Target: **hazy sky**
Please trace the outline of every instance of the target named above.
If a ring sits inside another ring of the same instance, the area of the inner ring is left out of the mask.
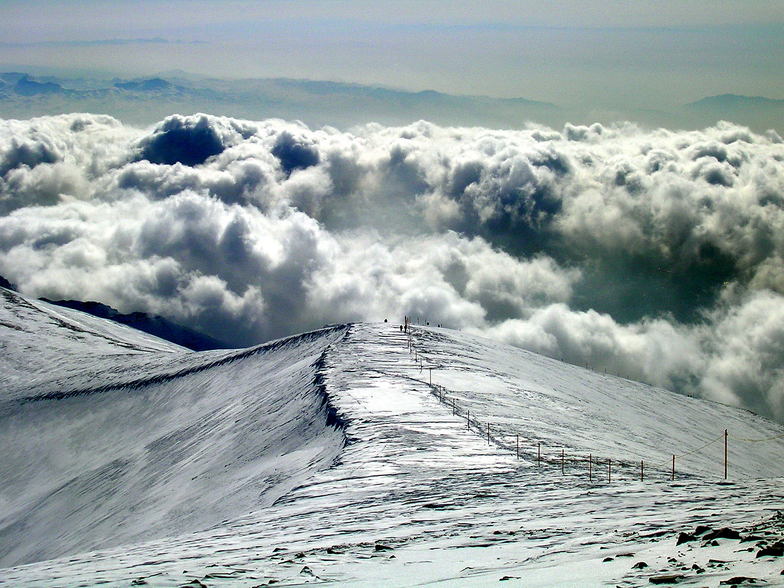
[[[0,3],[0,65],[68,67],[140,76],[172,69],[229,77],[284,76],[378,84],[415,90],[432,89],[453,93],[519,96],[571,105],[590,105],[599,108],[659,108],[725,92],[783,98],[781,76],[784,57],[784,4],[779,0],[609,2],[605,1],[401,1],[384,3],[358,0],[182,1],[9,1]]]

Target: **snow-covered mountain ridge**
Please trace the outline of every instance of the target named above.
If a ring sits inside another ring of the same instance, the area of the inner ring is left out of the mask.
[[[0,566],[0,580],[15,585],[131,584],[132,579],[169,587],[196,578],[208,585],[254,586],[271,581],[299,583],[330,580],[351,584],[480,583],[525,576],[528,585],[640,584],[670,564],[655,551],[682,529],[695,524],[750,526],[782,507],[784,428],[750,413],[599,374],[459,332],[416,326],[411,339],[390,324],[337,325],[246,350],[195,353],[75,311],[54,307],[4,290],[0,315],[3,372],[12,376],[0,399]],[[637,560],[620,558],[621,551],[647,553],[651,571],[631,568]],[[730,483],[723,484],[723,430],[729,429]],[[756,574],[773,578],[775,563],[760,557]],[[704,583],[725,579],[726,566],[698,577]],[[670,455],[677,454],[676,479],[670,482]],[[646,461],[641,482],[639,459]]]

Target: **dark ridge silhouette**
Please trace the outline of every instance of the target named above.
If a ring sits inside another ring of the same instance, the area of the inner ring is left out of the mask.
[[[94,316],[110,320],[136,329],[195,351],[202,351],[216,349],[230,349],[234,346],[175,323],[159,316],[138,312],[124,314],[109,306],[101,303],[90,301],[86,302],[71,300],[52,301],[44,298],[43,300],[52,304],[85,312]]]
[[[0,274],[0,287],[5,288],[11,290],[16,290],[16,289],[15,285],[10,282],[2,276]]]

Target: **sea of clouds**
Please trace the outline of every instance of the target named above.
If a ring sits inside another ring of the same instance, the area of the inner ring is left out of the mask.
[[[404,315],[482,334],[557,358],[754,410],[784,422],[784,142],[774,131],[761,135],[727,122],[699,131],[646,130],[631,124],[526,128],[507,131],[439,127],[422,121],[405,127],[361,126],[348,132],[276,120],[255,122],[203,115],[169,117],[151,129],[131,128],[108,116],[74,114],[0,123],[0,272],[27,295],[100,301],[123,311],[153,312],[237,345],[248,345],[330,323],[357,320],[401,321]]]

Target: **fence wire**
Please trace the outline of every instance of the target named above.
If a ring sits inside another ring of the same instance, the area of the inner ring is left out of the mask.
[[[527,436],[515,434],[516,442],[510,445],[502,441],[498,435],[489,435],[490,423],[484,425],[479,419],[471,416],[470,410],[462,411],[453,398],[448,398],[447,389],[443,386],[432,383],[432,371],[428,382],[413,378],[409,378],[430,387],[434,395],[442,402],[451,407],[454,415],[467,417],[469,430],[473,428],[484,435],[487,426],[488,437],[498,446],[506,450],[514,451],[518,460],[523,453],[523,446],[516,443],[518,439],[536,443],[535,447],[541,450],[542,442]],[[655,470],[668,470],[672,459],[678,460],[699,453],[710,446],[727,438],[737,442],[754,443],[769,442],[784,438],[784,433],[764,438],[756,439],[744,438],[732,436],[725,430],[716,437],[709,440],[700,446],[680,454],[673,454],[664,461],[648,465],[643,456],[628,453],[640,459],[640,468]],[[409,325],[408,340],[409,352],[415,354],[415,368],[421,372],[425,369],[433,370],[443,366],[439,363],[431,362],[421,351],[415,348],[413,333]],[[564,459],[572,464],[590,460],[591,464],[600,465],[600,457],[589,454],[588,459],[576,456],[559,456],[555,458],[538,453],[531,459],[547,463],[561,463]],[[621,467],[637,467],[637,463],[606,457],[606,459]],[[501,437],[505,434],[502,430]]]

